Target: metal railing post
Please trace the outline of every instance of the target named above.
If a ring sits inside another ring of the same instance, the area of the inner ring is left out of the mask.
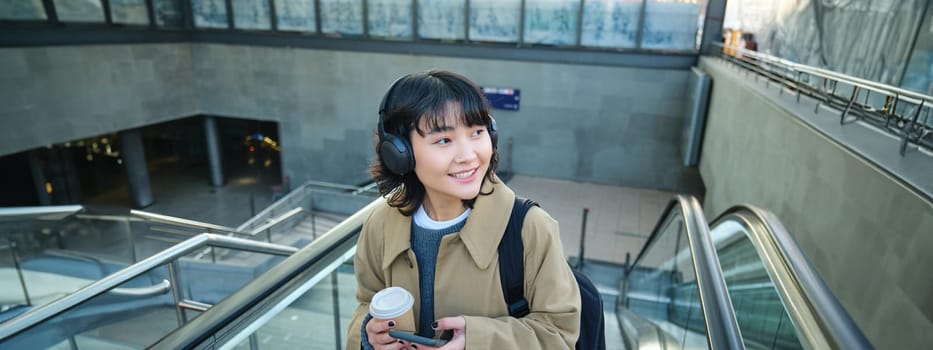
[[[585,240],[587,220],[589,211],[589,208],[584,208],[583,211],[581,230],[580,241],[580,246],[578,259],[576,268],[582,268],[584,264],[585,248]]]
[[[176,311],[176,315],[179,327],[183,326],[187,322],[185,313],[179,305],[180,301],[182,300],[179,288],[179,280],[180,282],[177,260],[171,262],[167,265],[171,284],[171,290]]]
[[[257,350],[259,349],[259,345],[258,338],[255,332],[249,335],[249,341],[250,349],[253,350]]]
[[[26,304],[31,306],[32,305],[31,301],[20,264],[18,255],[16,251],[16,242],[12,240],[9,240],[9,245],[15,269],[16,269],[26,301]]]
[[[138,262],[135,239],[132,228],[132,222],[128,219],[124,219],[127,226],[127,230],[130,252],[131,256],[131,261],[134,263]]]
[[[216,263],[216,257],[215,250],[213,246],[210,246],[209,249],[210,249],[211,261],[212,263]],[[211,228],[207,228],[207,233],[212,233],[213,230]]]
[[[337,271],[336,269],[331,273],[332,291],[333,312],[336,346],[336,350],[342,350],[341,340],[343,335],[340,329],[340,323],[341,325],[339,310],[339,295],[338,284]]]

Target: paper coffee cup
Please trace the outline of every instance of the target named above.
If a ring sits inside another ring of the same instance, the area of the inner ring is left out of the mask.
[[[395,320],[396,324],[395,329],[411,331],[416,331],[413,314],[414,299],[411,293],[400,287],[390,287],[380,291],[374,295],[370,304],[370,314],[375,321]]]

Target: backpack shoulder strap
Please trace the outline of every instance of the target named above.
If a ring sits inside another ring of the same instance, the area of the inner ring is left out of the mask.
[[[524,296],[524,285],[523,244],[521,234],[524,219],[529,209],[533,206],[539,206],[534,201],[516,196],[507,227],[498,247],[499,270],[502,287],[510,316],[520,318],[530,313],[529,305]]]

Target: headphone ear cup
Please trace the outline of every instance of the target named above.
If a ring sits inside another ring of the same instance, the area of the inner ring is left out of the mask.
[[[413,170],[414,166],[414,157],[408,142],[402,138],[392,134],[386,134],[382,142],[380,152],[380,156],[383,162],[390,171],[399,175],[403,175]]]
[[[488,129],[488,132],[491,139],[492,145],[494,150],[497,149],[498,140],[498,136],[497,127],[495,120],[493,119]]]

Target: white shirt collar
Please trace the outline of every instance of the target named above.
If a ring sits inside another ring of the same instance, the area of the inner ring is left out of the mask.
[[[435,221],[428,216],[422,204],[413,216],[413,222],[418,226],[430,230],[439,230],[448,228],[464,220],[469,216],[471,209],[467,208],[464,212],[457,217],[453,219],[445,221]]]

